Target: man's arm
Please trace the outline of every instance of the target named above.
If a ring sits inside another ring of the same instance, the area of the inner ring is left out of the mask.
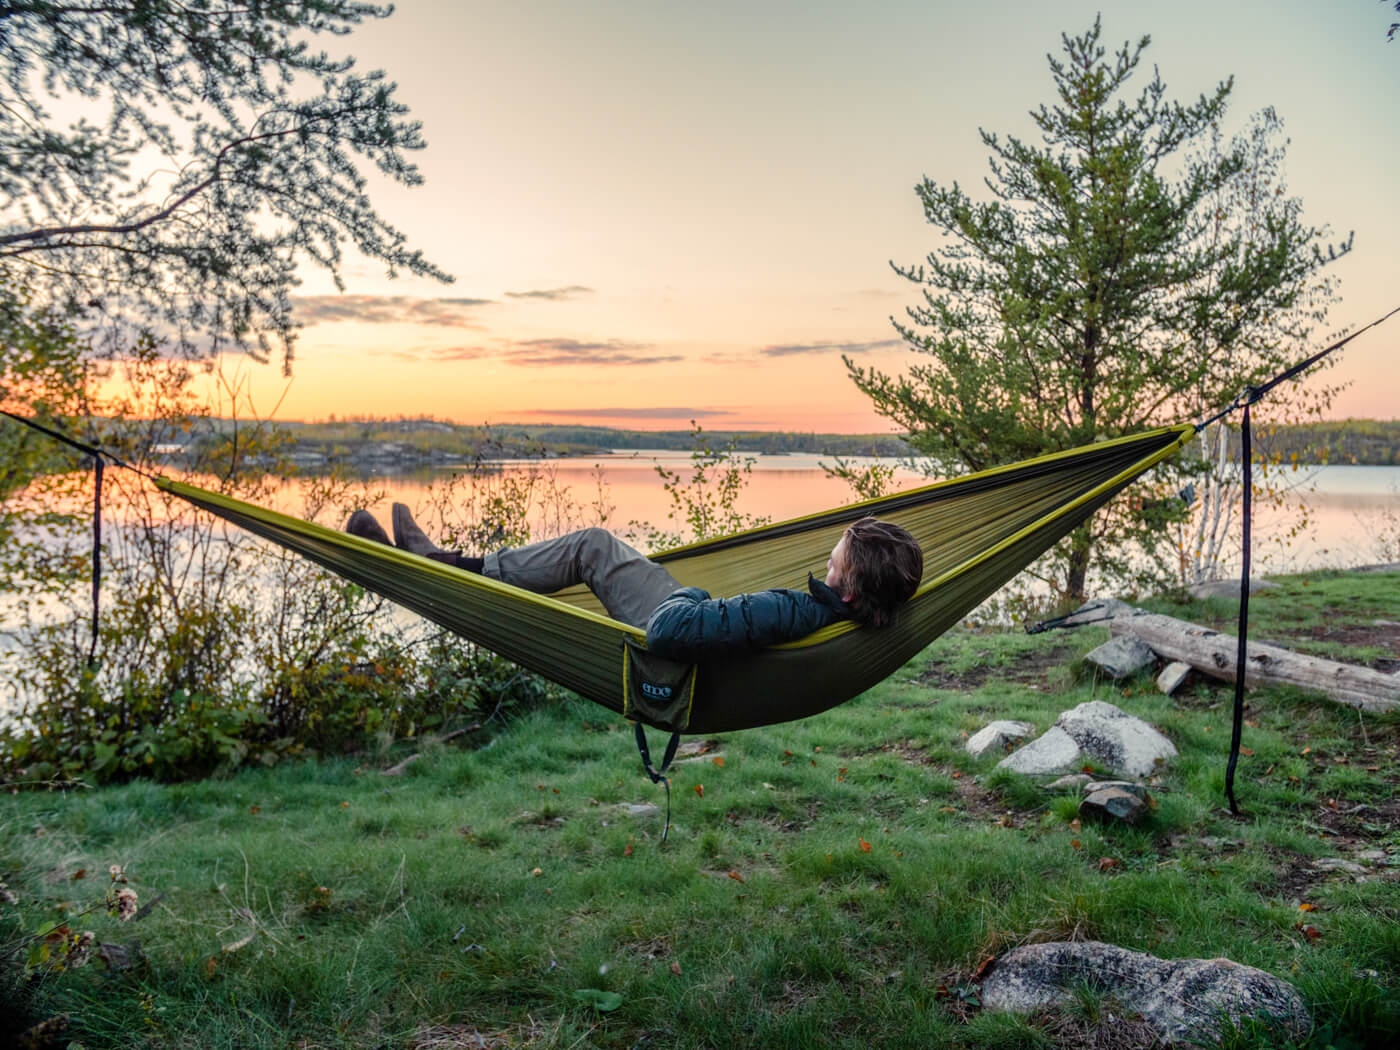
[[[688,587],[673,592],[654,611],[647,625],[647,644],[649,649],[666,658],[684,661],[691,661],[737,652],[743,652],[803,637],[838,618],[809,596],[793,590],[777,589],[716,599],[700,588]]]

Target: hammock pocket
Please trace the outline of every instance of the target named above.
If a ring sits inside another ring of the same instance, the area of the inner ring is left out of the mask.
[[[878,630],[843,621],[796,642],[702,663],[697,669],[661,667],[645,649],[643,632],[608,618],[585,587],[541,596],[393,548],[161,477],[158,487],[289,549],[599,704],[648,724],[698,733],[728,731],[805,717],[850,699],[889,675],[1149,469],[1188,443],[1195,430],[1187,424],[1091,445],[680,548],[655,556],[682,585],[700,586],[718,597],[775,587],[805,588],[808,571],[821,564],[847,525],[869,513],[901,525],[915,535],[925,554],[924,576],[915,595],[900,611],[892,626]]]

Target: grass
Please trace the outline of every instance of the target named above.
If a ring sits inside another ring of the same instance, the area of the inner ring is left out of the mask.
[[[60,1012],[83,1047],[632,1047],[1109,1046],[1096,1003],[1022,1019],[977,1010],[975,974],[982,960],[1023,942],[1073,937],[1099,939],[1166,957],[1223,955],[1292,980],[1316,1013],[1310,1047],[1391,1047],[1400,1029],[1400,718],[1365,715],[1287,689],[1254,693],[1236,790],[1247,815],[1236,822],[1222,806],[1230,704],[1225,687],[1194,681],[1167,699],[1149,681],[1097,682],[1081,658],[1106,632],[1091,628],[1038,636],[952,631],[871,692],[818,718],[706,740],[674,770],[670,840],[660,846],[665,797],[642,776],[627,726],[582,701],[531,713],[467,750],[408,742],[389,756],[291,764],[211,781],[8,797],[0,821],[0,875],[19,902],[0,909],[0,944],[102,900],[110,864],[121,864],[150,913],[125,926],[99,911],[72,922],[128,949],[133,965],[21,977],[14,962],[3,976],[0,1040]],[[1055,796],[963,753],[961,739],[994,717],[1024,718],[1044,730],[1062,709],[1092,698],[1108,700],[1162,728],[1182,753],[1153,789],[1160,806],[1145,829],[1077,826],[1074,795]],[[1257,635],[1347,656],[1347,639],[1363,642],[1360,660],[1394,657],[1374,619],[1400,620],[1400,576],[1329,574],[1290,578],[1251,604]],[[1227,1046],[1260,1046],[1280,1037],[1251,1026],[1227,1033]],[[1360,859],[1368,876],[1314,870],[1318,858]],[[1160,607],[1200,622],[1222,621],[1224,606]],[[379,772],[413,750],[423,754],[397,778]],[[600,1011],[589,988],[621,998],[615,1010]]]

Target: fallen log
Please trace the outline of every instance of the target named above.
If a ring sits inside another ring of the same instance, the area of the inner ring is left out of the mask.
[[[1321,692],[1337,702],[1372,712],[1400,710],[1400,676],[1301,654],[1266,643],[1249,642],[1247,649],[1245,684],[1249,689],[1264,684],[1284,684]],[[1119,611],[1110,624],[1112,634],[1136,636],[1165,659],[1185,662],[1210,676],[1232,682],[1236,679],[1237,637],[1166,616],[1138,611],[1130,613]]]

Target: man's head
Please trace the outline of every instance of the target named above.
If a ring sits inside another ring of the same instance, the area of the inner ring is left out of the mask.
[[[828,563],[827,584],[837,591],[851,608],[854,618],[862,623],[879,627],[889,623],[898,607],[912,596],[922,578],[923,556],[917,541],[904,528],[866,516],[851,525],[834,548]]]

